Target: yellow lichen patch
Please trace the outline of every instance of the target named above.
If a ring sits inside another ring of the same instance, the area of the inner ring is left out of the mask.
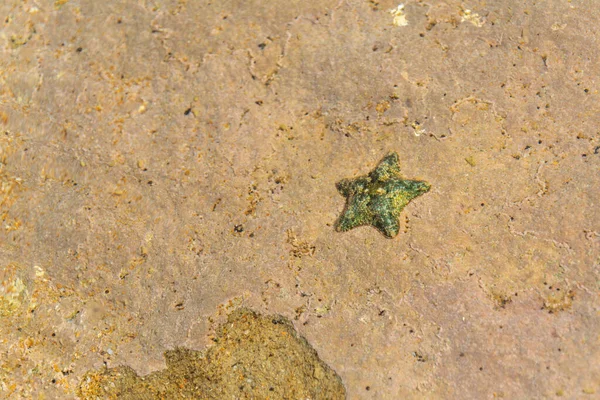
[[[575,293],[572,289],[567,291],[557,291],[553,292],[548,296],[544,299],[543,309],[548,311],[550,313],[556,313],[560,311],[564,311],[570,309],[573,301],[575,297]]]
[[[393,24],[396,26],[407,26],[408,24],[404,10],[404,4],[399,4],[396,8],[389,11],[391,15],[392,13],[393,19]]]
[[[582,392],[585,394],[595,394],[596,392],[596,391],[593,387],[589,386],[582,388]]]
[[[70,1],[68,0],[56,0],[54,3],[55,8],[57,8],[57,9],[61,7]]]
[[[473,156],[469,156],[465,158],[465,161],[472,167],[476,166],[476,162]]]
[[[415,136],[419,136],[426,133],[425,129],[422,126],[418,121],[415,121],[409,124],[413,128]]]
[[[0,316],[5,317],[9,316],[16,312],[22,305],[26,292],[26,287],[22,279],[17,276],[17,269],[14,265],[10,265],[3,268],[2,269],[0,285]]]
[[[484,25],[485,21],[478,13],[474,13],[470,10],[469,9],[465,9],[461,14],[462,14],[461,22],[467,21],[478,27],[482,27]]]
[[[385,100],[378,103],[375,108],[378,114],[381,115],[387,111],[391,106],[389,101]]]

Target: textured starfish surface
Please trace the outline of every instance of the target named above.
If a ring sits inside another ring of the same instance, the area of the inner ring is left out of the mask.
[[[394,152],[389,154],[380,162],[376,168],[367,175],[351,179],[344,179],[336,184],[338,191],[347,198],[345,210],[336,223],[336,231],[347,231],[356,227],[366,225],[372,225],[389,238],[395,237],[399,232],[400,227],[398,217],[405,206],[413,199],[430,190],[430,186],[427,182],[403,179],[400,174],[400,170],[398,154]]]

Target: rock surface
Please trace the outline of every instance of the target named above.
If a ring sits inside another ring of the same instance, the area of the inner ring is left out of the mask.
[[[180,347],[201,351],[214,345],[210,336],[227,315],[242,305],[265,315],[284,315],[342,380],[349,399],[592,398],[600,393],[600,206],[600,95],[599,2],[591,0],[551,1],[407,1],[403,6],[387,0],[185,1],[6,0],[0,3],[0,293],[0,397],[72,399],[86,371],[129,365],[140,377],[165,369],[163,353]],[[366,174],[387,152],[398,152],[403,176],[430,182],[431,190],[403,210],[399,235],[390,241],[369,226],[339,233],[333,227],[345,204],[334,184],[341,179]]]

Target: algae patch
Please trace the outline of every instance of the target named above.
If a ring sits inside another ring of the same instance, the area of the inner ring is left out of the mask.
[[[77,392],[81,399],[176,399],[195,398],[212,399],[241,398],[345,399],[345,389],[338,375],[319,358],[317,352],[295,330],[289,320],[278,316],[262,316],[250,310],[241,308],[230,314],[227,321],[216,330],[215,345],[202,352],[181,348],[165,352],[167,368],[143,377],[138,376],[132,368],[125,366],[89,371],[82,379]]]

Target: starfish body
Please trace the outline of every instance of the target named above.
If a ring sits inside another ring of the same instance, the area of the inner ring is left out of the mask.
[[[399,232],[400,227],[398,221],[398,217],[405,206],[413,199],[428,191],[431,187],[427,182],[414,180],[406,180],[401,177],[398,154],[394,152],[389,154],[380,162],[376,168],[367,175],[351,179],[344,179],[336,184],[338,191],[347,198],[345,210],[336,223],[336,231],[347,231],[356,227],[366,225],[372,225],[389,238],[395,237]]]

